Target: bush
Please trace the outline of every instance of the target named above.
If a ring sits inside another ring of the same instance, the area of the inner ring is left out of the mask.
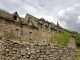
[[[79,48],[80,46],[80,36],[76,37],[76,44]]]
[[[75,51],[79,51],[80,53],[80,47],[78,45],[75,49]]]
[[[56,34],[53,35],[49,38],[49,42],[59,46],[67,46],[67,44],[68,44],[70,40],[70,35],[66,32],[64,32],[58,35]]]

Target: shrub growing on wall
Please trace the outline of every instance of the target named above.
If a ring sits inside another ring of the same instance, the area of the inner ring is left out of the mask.
[[[58,35],[56,34],[52,35],[49,39],[49,42],[55,44],[53,45],[62,46],[67,46],[67,44],[68,44],[70,40],[70,35],[66,32],[64,32]]]
[[[80,36],[76,37],[76,44],[79,48],[80,46]]]

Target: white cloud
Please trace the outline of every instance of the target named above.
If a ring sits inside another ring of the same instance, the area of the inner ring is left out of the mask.
[[[77,23],[80,24],[80,16],[78,16],[78,18]]]
[[[15,0],[17,1],[13,0],[6,0],[9,2],[13,4],[14,3],[21,4],[21,0]]]
[[[55,17],[46,15],[41,15],[43,16],[35,16],[38,18],[43,18],[47,21],[52,22],[56,24],[57,20],[56,21]]]
[[[26,13],[28,13],[34,16],[41,18],[42,17],[46,19],[44,20],[47,20],[51,22],[55,23],[59,22],[60,25],[66,28],[78,31],[80,30],[79,26],[80,28],[80,23],[79,25],[80,21],[80,2],[79,4],[80,1],[78,0],[15,0],[17,1],[13,0],[0,0],[0,8],[8,11],[12,13],[14,13],[16,10],[18,12],[20,16],[25,17]]]
[[[80,5],[78,4],[76,5],[75,5],[71,7],[69,7],[59,11],[57,15],[57,20],[59,21],[60,25],[61,25],[66,28],[72,30],[74,30],[80,32]]]
[[[28,5],[24,5],[26,6],[24,7],[27,11],[32,13],[37,11],[37,9],[32,6]]]
[[[25,15],[21,15],[19,16],[25,18]]]
[[[60,10],[57,15],[60,16],[64,16],[64,10]]]

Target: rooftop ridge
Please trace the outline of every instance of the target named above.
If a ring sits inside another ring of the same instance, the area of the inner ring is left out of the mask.
[[[28,13],[27,14],[37,19],[40,19]]]
[[[16,13],[15,11],[13,14],[8,12],[9,11],[3,10],[0,9],[0,19],[1,17],[7,19],[5,18],[9,19],[8,18],[11,20],[10,18],[14,13]],[[27,13],[25,17],[25,18],[19,16],[22,22],[23,21],[24,21],[27,15],[29,15],[36,23],[41,19],[43,18],[38,18],[28,13]],[[58,26],[65,30],[69,31],[69,30],[61,27],[57,21],[57,24],[56,24],[52,22],[46,21],[43,17],[44,20],[42,21],[47,22],[52,25],[52,29],[54,26]],[[71,31],[71,30],[70,29],[70,31]]]

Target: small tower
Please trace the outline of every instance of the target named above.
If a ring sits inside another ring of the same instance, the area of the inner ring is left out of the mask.
[[[57,21],[57,26],[60,27],[59,23]]]

